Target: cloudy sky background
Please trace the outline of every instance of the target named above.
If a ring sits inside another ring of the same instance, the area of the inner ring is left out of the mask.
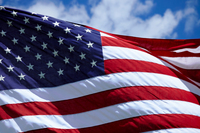
[[[111,33],[120,34],[139,37],[152,38],[182,39],[187,39],[200,38],[200,1],[196,0],[0,0],[0,5],[21,9],[58,18],[64,20],[86,25]]]

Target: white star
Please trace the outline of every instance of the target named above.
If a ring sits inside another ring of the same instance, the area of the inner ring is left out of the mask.
[[[96,66],[97,61],[94,61],[94,59],[91,63],[92,67]]]
[[[67,33],[65,34],[70,33],[70,30],[72,30],[67,27],[67,28],[63,30]]]
[[[44,43],[41,45],[43,47],[43,51],[45,49],[47,49],[47,43],[42,42]]]
[[[45,78],[45,73],[40,72],[42,73],[38,74],[40,77],[40,79]]]
[[[89,47],[87,48],[93,47],[93,42],[92,44],[89,40],[89,43],[85,44]]]
[[[53,33],[49,31],[48,30],[48,34],[46,34],[50,37],[48,38],[54,37],[52,35]]]
[[[2,64],[2,60],[4,59],[0,59],[0,64]]]
[[[24,76],[25,77],[27,75],[24,75],[21,73],[22,74],[17,76],[20,78],[21,81],[22,79],[25,80]]]
[[[72,52],[74,51],[74,46],[69,45],[71,46],[67,49],[71,50],[69,51]]]
[[[18,44],[18,39],[15,39],[15,38],[11,41],[15,44],[13,45]]]
[[[42,17],[43,21],[46,20],[48,21],[48,18],[50,17],[44,16]]]
[[[0,77],[0,81],[4,81],[4,78],[6,78],[1,75]]]
[[[54,55],[54,57],[58,56],[58,51],[54,50],[54,52],[52,52]]]
[[[52,64],[54,63],[49,61],[47,64],[48,68],[53,67],[52,65],[54,65]]]
[[[40,31],[42,26],[37,24],[37,26],[35,28],[38,30],[36,31]]]
[[[12,21],[7,20],[7,23],[9,27],[12,26]]]
[[[87,32],[91,33],[91,30],[89,29],[85,29],[86,33],[89,33]]]
[[[7,47],[8,48],[4,49],[6,51],[6,55],[8,53],[11,53],[11,49],[10,49]]]
[[[28,47],[27,44],[25,48],[24,46],[25,52],[29,52],[30,51],[30,47]]]
[[[52,23],[54,24],[54,27],[59,26],[60,23],[56,21],[57,22]]]
[[[80,66],[76,64],[75,68],[74,66],[75,70],[76,71],[80,71],[79,66],[80,68]]]
[[[1,37],[6,36],[6,32],[2,30],[0,33],[0,34],[3,36]]]
[[[32,35],[32,37],[30,37],[30,38],[32,42],[35,41],[36,41],[37,36]]]
[[[57,71],[60,77],[60,75],[63,75],[63,71],[65,70],[59,69],[59,71]]]
[[[35,54],[35,56],[37,60],[41,59],[42,54],[41,56],[38,52],[36,56]]]
[[[17,16],[17,12],[13,11],[11,14],[13,15],[13,17]]]
[[[0,6],[0,10],[2,10],[6,8],[4,6]]]
[[[64,39],[60,38],[59,39],[58,43],[59,41],[59,45],[63,44]]]
[[[29,65],[27,65],[28,69],[29,70],[33,70],[33,66],[35,66],[29,63]]]
[[[65,64],[68,64],[69,62],[69,58],[66,58],[66,56],[64,60]]]
[[[20,34],[25,34],[25,30],[26,29],[20,28],[19,32],[20,30]]]
[[[7,68],[9,72],[12,71],[13,71],[14,67],[12,67],[11,65],[8,67]]]
[[[81,55],[78,55],[81,57],[81,61],[83,59],[87,59],[85,57],[86,54],[83,54],[81,51]]]
[[[25,17],[23,21],[26,23],[24,24],[30,23],[29,20],[30,19]]]
[[[19,61],[22,62],[22,57],[20,57],[19,54],[16,58],[17,62]]]
[[[82,40],[82,36],[84,35],[79,35],[78,33],[78,36],[74,36],[77,38],[77,42],[79,40]]]

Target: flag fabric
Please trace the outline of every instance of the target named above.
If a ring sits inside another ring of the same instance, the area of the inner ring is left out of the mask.
[[[200,39],[186,40],[149,39],[118,35],[108,33],[86,26],[64,21],[48,16],[6,7],[0,6],[0,132],[5,133],[15,133],[19,132],[32,133],[60,132],[81,133],[119,133],[128,132],[137,133],[141,132],[146,133],[196,133],[200,131]]]

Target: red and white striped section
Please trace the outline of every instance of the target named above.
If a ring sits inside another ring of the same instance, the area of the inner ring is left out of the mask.
[[[200,89],[189,80],[185,76],[178,72],[176,68],[160,59],[152,55],[147,51],[138,47],[105,34],[102,34],[102,38],[104,62],[106,75],[96,77],[56,87],[49,88],[19,89],[5,90],[0,92],[0,131],[12,133],[21,132],[39,133],[42,132],[55,132],[88,133],[93,132],[98,133],[107,132],[111,133],[118,132],[130,132],[137,133],[142,132],[149,133],[154,132],[163,133],[168,132],[175,133],[182,132],[187,133],[200,132]],[[172,67],[166,67],[167,64]]]
[[[200,39],[190,39],[182,40],[162,39],[153,39],[141,38],[126,36],[116,35],[112,35],[117,38],[121,39],[126,42],[139,46],[146,49],[153,54],[153,55],[163,59],[172,65],[191,80],[197,84],[200,87]]]
[[[174,128],[172,129],[164,129],[151,131],[143,132],[144,133],[198,133],[199,131],[199,129],[193,128]]]
[[[171,53],[173,53],[173,56],[171,56],[171,54],[160,55],[160,57],[175,65],[182,73],[189,77],[193,80],[200,86],[200,46],[199,46],[195,48],[184,48],[172,51]]]
[[[106,107],[85,112],[67,115],[29,115],[11,119],[7,119],[0,122],[0,127],[2,132],[25,132],[31,130],[36,130],[42,128],[47,128],[70,129],[76,129],[87,128],[101,125],[113,122],[131,118],[133,119],[132,121],[134,122],[134,118],[141,117],[141,119],[145,119],[149,115],[153,118],[151,115],[175,114],[179,115],[183,114],[192,117],[197,123],[200,119],[196,119],[196,117],[200,117],[200,107],[199,105],[188,102],[172,100],[140,100],[138,101],[134,101],[117,104]],[[5,125],[9,125],[8,124],[12,125],[13,130],[9,128],[5,128]],[[181,117],[180,120],[184,120]],[[200,126],[195,125],[199,128]],[[163,121],[163,123],[168,123]],[[142,122],[141,125],[146,126],[142,124]],[[161,119],[162,122],[162,116]],[[179,125],[179,123],[176,124]],[[170,122],[170,117],[169,120]]]

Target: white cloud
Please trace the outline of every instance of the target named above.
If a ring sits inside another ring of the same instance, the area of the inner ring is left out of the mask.
[[[33,11],[42,14],[51,16],[57,18],[67,21],[71,21],[81,23],[86,23],[89,19],[89,17],[86,11],[85,6],[81,5],[76,5],[76,4],[68,8],[65,7],[62,2],[59,2],[56,4],[53,2],[49,0],[41,1],[37,0],[34,5],[33,5],[26,10],[31,11]]]
[[[197,5],[198,4],[198,0],[187,0],[186,3],[187,8],[188,7],[192,7]]]
[[[88,0],[88,4],[94,6],[98,4],[99,0]]]
[[[135,24],[132,28],[132,33],[137,34],[142,37],[150,37],[163,38],[171,36],[173,33],[174,35],[173,31],[178,24],[182,17],[181,11],[174,14],[169,10],[170,9],[166,10],[166,11],[163,16],[159,15],[158,14],[153,16],[149,19],[142,22],[136,23]]]
[[[93,15],[91,19],[89,24],[95,27],[109,32],[121,34],[131,35],[143,37],[152,37],[163,38],[171,36],[173,33],[174,28],[178,25],[179,22],[182,18],[182,13],[180,12],[173,13],[171,10],[167,10],[163,16],[156,14],[151,17],[148,19],[142,19],[137,15],[142,14],[144,14],[149,12],[153,6],[153,2],[149,0],[146,0],[145,3],[142,3],[138,0],[109,0],[111,1],[102,0],[102,2],[97,5],[98,6],[93,7],[92,12]]]
[[[171,39],[176,39],[178,35],[176,31],[175,34],[174,32],[171,36]]]
[[[184,16],[186,20],[185,25],[185,29],[184,29],[186,33],[191,33],[195,27],[196,26],[198,25],[198,14],[195,8],[195,7],[198,3],[198,1],[196,0],[190,0],[186,1],[186,8],[184,10]]]
[[[154,5],[153,0],[146,0],[142,2],[139,0],[109,0],[93,1],[89,0],[88,3],[90,5],[91,9],[87,10],[85,5],[79,5],[76,1],[70,6],[65,6],[62,1],[44,0],[35,0],[34,4],[26,10],[32,11],[62,19],[63,20],[70,21],[87,25],[91,26],[95,28],[109,32],[118,34],[131,35],[135,36],[153,38],[151,37],[158,38],[165,38],[167,37],[176,38],[178,35],[174,30],[182,19],[185,18],[186,21],[185,26],[185,31],[187,32],[192,31],[196,22],[195,15],[196,11],[194,7],[194,2],[191,0],[189,0],[185,9],[179,11],[173,12],[169,9],[166,10],[164,14],[155,14],[145,19],[140,16],[145,15],[151,12]]]
[[[146,0],[145,3],[146,4],[144,4],[140,2],[136,2],[134,6],[135,7],[131,7],[135,10],[133,10],[133,14],[137,14],[135,15],[139,14],[138,15],[142,14],[146,14],[150,12],[150,11],[153,6],[153,1],[151,0]]]
[[[199,27],[200,23],[200,20],[198,20],[197,24]]]
[[[37,2],[32,6],[28,8],[28,11],[31,11],[46,15],[49,15],[53,17],[60,17],[61,14],[59,14],[63,12],[65,8],[63,4],[61,3],[57,5],[59,6],[57,6],[52,2],[39,1]]]
[[[190,14],[192,15],[187,16],[186,20],[187,18],[185,25],[185,32],[190,33],[192,32],[196,25],[198,25],[198,19],[196,15]]]

